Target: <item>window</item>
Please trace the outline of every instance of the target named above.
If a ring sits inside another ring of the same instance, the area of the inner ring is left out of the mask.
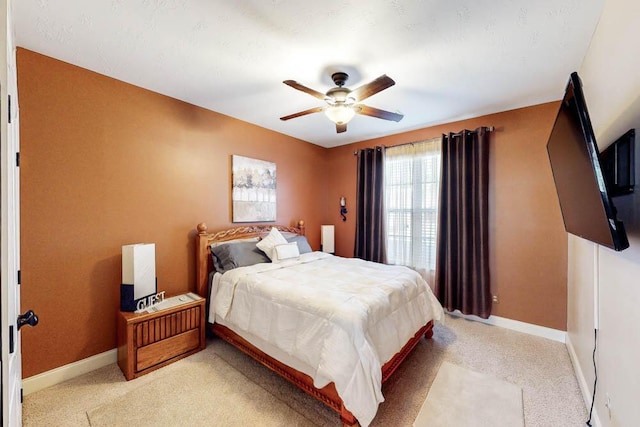
[[[399,264],[415,268],[426,278],[432,278],[435,270],[441,158],[441,137],[425,141],[386,148],[384,192],[385,190],[385,208],[387,236],[387,256],[389,264]]]

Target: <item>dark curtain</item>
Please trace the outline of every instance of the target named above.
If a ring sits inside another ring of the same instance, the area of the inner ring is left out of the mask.
[[[442,148],[442,174],[439,212],[436,278],[437,295],[443,306],[450,311],[459,310],[463,313],[476,315],[482,318],[488,318],[491,313],[491,299],[489,277],[488,238],[488,170],[489,134],[485,128],[479,128],[474,131],[464,131],[459,134],[443,135]]]
[[[355,248],[354,256],[366,260],[382,263],[386,263],[386,236],[384,214],[384,167],[385,147],[380,147],[360,149],[358,153],[357,188],[357,202]]]

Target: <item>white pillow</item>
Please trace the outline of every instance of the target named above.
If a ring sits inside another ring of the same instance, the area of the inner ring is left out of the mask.
[[[273,261],[275,256],[275,246],[281,244],[285,244],[289,243],[286,240],[276,228],[272,228],[267,236],[255,245],[261,250]]]
[[[280,244],[276,245],[274,253],[276,257],[272,259],[272,262],[278,262],[285,259],[296,258],[300,256],[299,248],[296,242],[290,242],[292,243]]]

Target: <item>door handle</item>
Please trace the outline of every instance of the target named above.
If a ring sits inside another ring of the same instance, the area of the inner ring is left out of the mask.
[[[37,316],[34,312],[33,310],[27,310],[24,314],[18,315],[17,320],[17,328],[19,331],[21,327],[25,325],[28,325],[32,327],[37,325],[39,321],[38,317]]]

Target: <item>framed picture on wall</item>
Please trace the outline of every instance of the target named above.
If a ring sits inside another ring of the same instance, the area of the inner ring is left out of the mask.
[[[236,155],[232,155],[232,222],[267,222],[276,220],[276,163]]]

